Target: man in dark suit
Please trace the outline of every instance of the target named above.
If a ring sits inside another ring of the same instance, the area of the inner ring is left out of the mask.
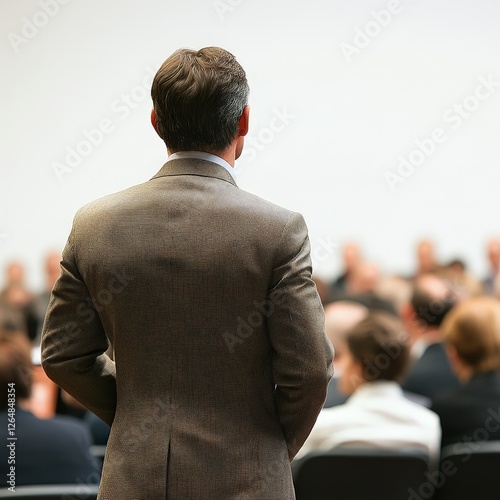
[[[78,212],[62,259],[62,273],[53,290],[42,338],[42,363],[49,377],[111,426],[100,489],[99,500],[252,499],[294,499],[290,462],[305,441],[325,400],[328,381],[332,374],[332,349],[324,330],[324,314],[311,274],[310,247],[304,218],[237,188],[233,166],[242,151],[248,128],[248,87],[245,72],[229,52],[211,46],[197,51],[179,50],[166,60],[154,78],[152,124],[167,146],[168,161],[150,181],[89,204]],[[110,343],[114,350],[114,362],[105,353]]]
[[[413,393],[432,399],[438,394],[446,390],[458,387],[459,382],[453,372],[443,344],[440,326],[447,313],[451,310],[455,303],[455,298],[446,283],[440,278],[431,274],[426,274],[416,278],[410,304],[403,311],[402,316],[412,344],[411,354],[413,362],[407,376],[402,385],[404,390]]]
[[[82,423],[72,417],[57,417],[50,419],[39,419],[29,411],[29,399],[32,383],[31,348],[26,334],[21,331],[9,331],[5,328],[0,328],[0,385],[5,389],[0,392],[0,419],[4,424],[2,428],[4,448],[3,457],[0,461],[1,487],[12,487],[24,485],[55,484],[98,484],[100,477],[98,464],[90,452],[91,440],[88,428]]]

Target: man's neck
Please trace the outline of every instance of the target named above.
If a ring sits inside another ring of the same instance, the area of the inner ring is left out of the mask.
[[[220,152],[216,152],[209,150],[198,150],[201,152],[208,153],[219,157],[226,161],[230,165],[234,168],[235,162],[235,148],[230,147],[224,151]],[[172,151],[167,148],[167,152],[168,156],[181,151]]]

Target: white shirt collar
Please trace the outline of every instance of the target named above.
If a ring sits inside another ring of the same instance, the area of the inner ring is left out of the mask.
[[[166,162],[178,159],[199,159],[209,161],[217,164],[221,166],[227,170],[233,179],[236,184],[237,182],[236,174],[235,170],[227,161],[220,157],[207,152],[199,151],[182,151],[171,154],[168,158]]]
[[[351,404],[359,400],[363,400],[367,397],[378,396],[382,397],[388,395],[399,396],[403,397],[403,392],[400,385],[396,381],[378,380],[379,381],[366,382],[356,389],[347,401],[346,404]]]
[[[411,360],[415,361],[421,358],[426,351],[428,347],[434,344],[439,343],[439,341],[432,339],[427,338],[424,333],[424,335],[416,340],[411,347],[410,352]]]

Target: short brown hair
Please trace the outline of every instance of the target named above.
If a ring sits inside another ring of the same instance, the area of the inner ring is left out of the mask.
[[[0,409],[6,409],[8,404],[8,399],[7,384],[14,383],[16,399],[28,399],[31,394],[33,379],[33,371],[31,357],[31,345],[25,333],[21,331],[13,331],[6,329],[0,328]]]
[[[407,342],[407,336],[400,321],[388,313],[377,312],[371,314],[355,326],[346,337],[348,348],[355,360],[363,365],[363,377],[366,381],[387,380],[398,380],[402,378],[408,366],[409,360],[409,348]]]
[[[245,72],[232,54],[220,47],[208,47],[197,50],[181,49],[173,53],[163,64],[158,71],[153,81],[151,94],[157,118],[157,129],[160,136],[172,152],[180,151],[203,150],[214,152],[225,151],[237,135],[239,120],[248,101],[249,89]]]
[[[500,301],[491,297],[476,297],[463,302],[450,312],[443,325],[442,331],[446,343],[454,347],[462,361],[470,367],[474,372],[483,373],[500,369]]]

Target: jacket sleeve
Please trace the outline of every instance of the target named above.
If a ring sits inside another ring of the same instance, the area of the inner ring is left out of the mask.
[[[328,383],[333,374],[333,348],[325,333],[324,313],[316,287],[311,278],[310,246],[305,223],[301,215],[293,213],[288,221],[283,231],[277,250],[269,299],[274,305],[274,310],[267,320],[273,352],[273,370],[275,385],[275,402],[279,418],[287,443],[290,460],[294,457],[308,436],[325,401]]]
[[[116,407],[116,381],[115,364],[106,353],[109,343],[98,314],[94,307],[88,290],[78,270],[75,254],[75,223],[63,253],[61,265],[61,276],[54,285],[43,328],[41,347],[42,365],[48,377],[108,424],[112,424]],[[82,308],[93,313],[82,316]]]

